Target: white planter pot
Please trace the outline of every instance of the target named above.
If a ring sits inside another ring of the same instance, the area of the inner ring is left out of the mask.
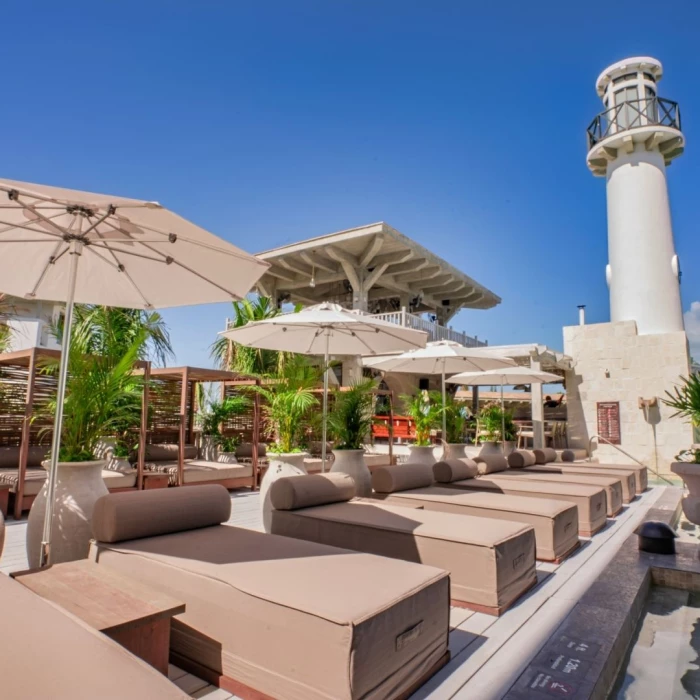
[[[347,450],[333,450],[334,460],[330,470],[332,472],[341,472],[347,474],[352,477],[355,482],[357,496],[368,497],[371,495],[371,474],[364,460],[364,449],[349,449]]]
[[[201,437],[200,458],[205,461],[209,461],[216,462],[218,457],[219,449],[217,444],[211,436],[207,435]]]
[[[262,513],[263,524],[265,532],[270,533],[271,531],[272,509],[269,491],[272,484],[276,480],[284,477],[307,474],[304,464],[304,459],[310,456],[307,452],[301,452],[299,453],[268,453],[269,462],[269,466],[262,480],[260,488],[260,498]]]
[[[235,452],[219,452],[218,456],[216,461],[220,463],[232,464],[236,464],[238,463]]]
[[[503,454],[502,448],[500,442],[488,441],[483,443],[480,451],[479,456],[491,455],[496,454]]]
[[[94,505],[98,498],[109,493],[101,474],[106,462],[101,460],[85,462],[58,463],[51,541],[50,564],[83,559],[87,557],[92,534],[91,521]],[[46,507],[48,479],[43,485],[29,512],[26,540],[29,568],[39,567],[41,545]],[[48,470],[49,463],[45,462],[41,465]]]
[[[688,520],[695,524],[700,524],[700,464],[683,462],[673,462],[670,467],[672,472],[678,475],[682,478],[689,493],[683,498],[682,503],[683,512]]]
[[[505,451],[505,455],[508,455],[516,449],[516,442],[514,441],[505,441],[504,447]]]
[[[127,473],[131,470],[131,466],[128,458],[122,457],[111,457],[106,463],[104,468],[109,470],[123,473]]]
[[[433,445],[425,446],[409,445],[409,462],[412,463],[425,464],[432,466],[436,461],[434,454],[434,449]]]
[[[443,459],[463,459],[468,458],[466,451],[468,445],[464,443],[445,443],[443,446]]]

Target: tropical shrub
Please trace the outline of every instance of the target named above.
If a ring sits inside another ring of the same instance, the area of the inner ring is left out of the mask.
[[[446,435],[442,437],[446,442],[454,444],[463,442],[468,414],[466,407],[463,402],[459,402],[455,400],[454,396],[448,393],[446,396],[445,406],[442,405],[442,396],[440,392],[435,392],[435,400],[440,408],[440,426],[442,426],[442,412],[445,412],[445,419]]]
[[[700,427],[700,375],[696,374],[692,374],[687,378],[680,377],[681,384],[674,387],[672,392],[666,391],[666,396],[669,398],[662,399],[663,403],[675,410],[673,417],[677,416],[681,416],[685,418],[695,427]]]
[[[363,444],[372,427],[373,419],[374,390],[377,384],[374,379],[362,379],[352,384],[350,388],[344,391],[338,390],[334,393],[335,402],[333,410],[328,417],[328,425],[330,433],[337,442],[335,449],[346,450],[363,449]]]
[[[421,392],[415,395],[402,395],[400,398],[404,406],[405,413],[413,420],[415,426],[416,436],[415,444],[418,446],[426,446],[430,445],[430,434],[431,430],[439,426],[441,422],[441,410],[440,406],[432,401],[430,395],[426,392]]]
[[[485,405],[479,412],[478,417],[480,430],[484,432],[485,441],[496,442],[503,440],[510,441],[515,440],[517,433],[517,429],[510,412],[506,410],[501,409],[500,405],[494,403]],[[502,435],[504,426],[506,435]]]

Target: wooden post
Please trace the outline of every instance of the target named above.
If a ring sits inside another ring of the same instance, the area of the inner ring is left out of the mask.
[[[28,372],[24,416],[22,427],[20,451],[18,469],[18,481],[15,497],[13,517],[17,520],[21,519],[26,474],[31,434],[31,421],[33,410],[33,406],[37,353],[37,347],[31,349],[31,352],[28,367]]]
[[[178,460],[178,466],[177,485],[181,487],[184,483],[184,452],[186,440],[187,410],[187,404],[189,376],[188,368],[186,366],[182,372],[181,402],[180,409],[179,441]]]
[[[143,380],[142,398],[141,417],[139,435],[137,470],[137,489],[142,491],[143,487],[146,449],[148,426],[149,398],[151,363],[147,362],[144,369]]]
[[[393,433],[394,421],[393,398],[393,392],[390,392],[388,396],[389,400],[389,416],[388,437],[389,445],[388,449],[389,457],[389,463],[390,465],[394,464],[393,453]]]
[[[252,460],[253,466],[253,490],[257,490],[259,487],[259,470],[258,461],[259,457],[258,452],[258,448],[260,437],[260,396],[257,390],[254,394],[253,432]],[[260,385],[260,380],[256,378],[255,383],[256,387]]]
[[[196,404],[196,392],[197,382],[193,381],[190,389],[189,406],[187,429],[187,443],[190,444],[194,443],[194,423]]]

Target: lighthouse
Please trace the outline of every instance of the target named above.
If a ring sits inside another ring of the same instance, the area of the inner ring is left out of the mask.
[[[587,164],[593,175],[606,178],[608,241],[608,263],[605,274],[609,288],[611,322],[634,321],[639,335],[670,333],[684,330],[680,291],[680,264],[675,251],[669,202],[666,170],[675,158],[683,153],[684,145],[679,108],[676,102],[658,95],[658,85],[662,77],[662,64],[652,57],[633,57],[618,62],[603,70],[596,82],[596,89],[605,109],[594,118],[587,130],[588,145]]]

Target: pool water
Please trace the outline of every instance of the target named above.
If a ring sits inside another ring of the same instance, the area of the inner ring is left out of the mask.
[[[700,700],[700,594],[673,588],[653,586],[637,631],[632,643],[627,666],[610,698],[616,700],[684,700],[688,698]]]

